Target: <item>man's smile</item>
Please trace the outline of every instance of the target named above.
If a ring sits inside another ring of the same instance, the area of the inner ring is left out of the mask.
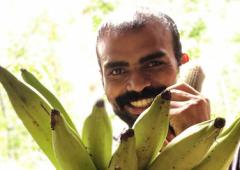
[[[130,104],[126,105],[125,105],[124,109],[129,113],[133,115],[137,115],[136,116],[140,115],[143,111],[149,107],[154,99],[154,97],[150,97],[152,98],[147,98],[134,101],[130,102]]]
[[[124,112],[135,117],[139,115],[146,109],[150,106],[156,96],[164,90],[166,89],[166,86],[160,86],[158,87],[148,87],[144,88],[141,92],[132,91],[128,91],[125,93],[121,95],[116,98],[116,102],[122,112],[124,113]]]
[[[146,108],[146,107],[150,106],[150,105],[154,99],[155,98],[146,98],[148,99],[143,99],[135,101],[130,102],[130,104],[134,107],[142,108]]]

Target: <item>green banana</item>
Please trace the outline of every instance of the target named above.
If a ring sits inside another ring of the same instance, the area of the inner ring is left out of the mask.
[[[81,140],[79,136],[68,124],[58,110],[54,109],[51,112],[51,117],[52,139],[52,143],[55,155],[58,162],[62,170],[97,170],[91,158]]]
[[[153,162],[150,166],[148,170],[189,170],[201,161],[206,153],[214,142],[221,131],[225,124],[225,118],[217,118],[216,119],[203,122],[192,126],[188,128],[180,134],[173,139],[161,152]]]
[[[113,136],[112,131],[112,127],[111,122],[106,111],[104,101],[102,100],[98,100],[95,104],[90,115],[85,119],[82,130],[82,140],[98,170],[106,170],[110,161],[112,153],[112,138]]]
[[[59,168],[56,160],[54,154],[51,142],[52,138],[51,136],[51,132],[49,124],[50,118],[50,111],[51,109],[49,105],[37,94],[27,86],[20,81],[6,69],[0,66],[0,81],[6,91],[10,101],[14,109],[18,116],[21,120],[36,142],[56,168]]]
[[[49,91],[34,75],[25,69],[21,69],[21,75],[24,81],[30,85],[40,93],[49,103],[52,107],[57,109],[61,112],[65,119],[72,128],[77,132],[77,130],[74,124],[69,116],[63,106],[60,102],[54,95],[54,94]]]
[[[149,108],[148,108],[138,117],[133,126],[133,128],[135,132],[136,142],[136,146],[138,161],[138,167],[139,169],[143,169],[148,166],[149,163],[153,160],[160,150],[166,138],[168,132],[169,122],[169,118],[170,100],[171,96],[170,91],[167,91],[167,90],[156,96]]]
[[[200,164],[193,168],[193,170],[204,170],[208,169],[215,170],[228,170],[232,161],[233,161],[235,152],[236,152],[238,145],[240,141],[240,117],[238,117],[232,124],[221,133],[220,134],[213,145],[208,152],[205,157],[200,163]]]
[[[118,147],[112,156],[112,158],[109,165],[108,170],[138,170],[138,163],[136,152],[136,141],[134,131],[133,129],[128,129],[125,133],[121,134],[120,141],[120,143]]]

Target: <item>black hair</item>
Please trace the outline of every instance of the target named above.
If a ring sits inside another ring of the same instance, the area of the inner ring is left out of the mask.
[[[180,65],[180,61],[182,54],[182,46],[180,40],[180,36],[176,25],[172,18],[165,14],[164,13],[147,8],[140,8],[133,11],[128,12],[124,11],[118,11],[114,13],[105,21],[101,24],[98,30],[98,33],[96,43],[96,52],[100,69],[101,69],[100,57],[99,55],[98,48],[98,44],[101,39],[102,38],[112,32],[120,33],[138,29],[142,28],[142,27],[151,22],[157,22],[161,24],[166,26],[166,28],[170,30],[172,35],[172,40],[174,53],[177,61],[178,65]]]

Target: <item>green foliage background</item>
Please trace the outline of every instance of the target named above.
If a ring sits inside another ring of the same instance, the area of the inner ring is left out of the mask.
[[[122,5],[129,7],[141,4],[145,4],[156,7],[160,10],[170,15],[177,23],[181,36],[184,51],[191,55],[191,60],[195,60],[201,62],[207,75],[203,87],[203,93],[211,100],[212,116],[224,116],[231,120],[240,112],[240,89],[238,83],[240,76],[240,23],[237,22],[240,4],[239,0],[164,0],[122,1],[118,0],[106,1],[102,0],[60,1],[40,1],[23,0],[21,1],[13,0],[11,1],[0,1],[0,11],[2,11],[0,18],[1,25],[0,32],[0,65],[6,68],[20,78],[20,68],[25,68],[33,73],[52,91],[58,96],[67,109],[79,129],[84,118],[90,111],[92,104],[98,97],[103,95],[100,77],[96,60],[94,45],[96,30],[99,24],[107,14]],[[46,169],[51,170],[53,167],[37,146],[16,115],[12,107],[2,86],[0,86],[0,169],[36,170],[41,169]]]

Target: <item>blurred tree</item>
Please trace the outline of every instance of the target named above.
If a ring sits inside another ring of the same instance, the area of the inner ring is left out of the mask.
[[[82,11],[82,14],[87,15],[91,15],[92,19],[93,30],[96,31],[98,26],[102,21],[102,20],[106,14],[107,15],[110,12],[114,10],[119,4],[119,1],[115,0],[110,2],[111,1],[97,0],[91,0]]]
[[[13,31],[9,37],[11,41],[6,49],[7,59],[10,64],[5,67],[19,78],[20,78],[20,68],[26,68],[34,74],[50,89],[55,93],[63,95],[65,93],[69,90],[69,84],[61,78],[61,66],[58,61],[55,51],[55,45],[59,42],[61,37],[58,33],[59,29],[53,19],[48,16],[45,11],[30,22],[23,32],[16,34]],[[0,131],[0,139],[1,146],[0,147],[0,155],[5,155],[5,159],[14,159],[19,161],[23,159],[22,155],[32,157],[24,166],[34,167],[36,160],[46,159],[35,142],[24,127],[23,125],[16,115],[9,101],[4,99],[9,99],[1,86],[0,88],[0,120],[2,121]],[[38,154],[32,155],[33,151]]]

